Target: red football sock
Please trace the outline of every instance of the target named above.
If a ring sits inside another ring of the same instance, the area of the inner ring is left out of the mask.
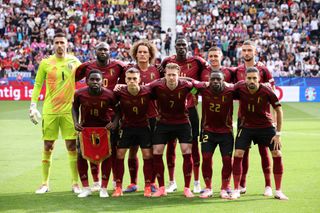
[[[200,162],[200,155],[199,151],[198,142],[197,140],[193,140],[192,143],[192,154],[193,164],[194,180],[197,180],[198,182],[199,178]]]
[[[136,157],[132,159],[128,159],[128,165],[130,176],[131,183],[137,184],[138,171],[139,163],[138,157]]]
[[[169,175],[169,179],[170,181],[174,181],[175,163],[176,158],[175,149],[176,145],[176,141],[175,139],[170,141],[167,144],[167,149],[166,156],[168,171]]]
[[[259,144],[259,152],[261,157],[261,161],[262,169],[264,174],[265,180],[265,186],[270,186],[271,188],[271,164],[268,151],[269,153],[268,147],[264,146]]]
[[[99,170],[100,164],[95,164],[91,162],[90,161],[90,166],[91,172],[93,179],[94,182],[99,182]]]
[[[245,152],[243,157],[242,164],[242,173],[240,181],[240,186],[245,187],[246,187],[246,178],[249,166],[249,149],[250,151],[249,147]]]
[[[102,178],[101,187],[103,188],[107,188],[108,183],[111,171],[112,163],[112,159],[110,158],[108,158],[104,160],[101,165],[101,172],[102,176],[101,180]]]
[[[234,189],[239,189],[240,183],[240,179],[242,172],[242,158],[238,157],[234,157],[233,170],[234,187]]]
[[[159,186],[160,187],[164,186],[164,166],[162,156],[162,154],[156,155],[155,153],[153,156],[153,168],[156,176],[158,180]]]
[[[153,160],[151,159],[143,159],[144,163],[143,168],[144,176],[145,184],[146,188],[148,186],[150,186],[151,180],[152,182],[153,172],[153,167],[152,169]]]
[[[183,171],[184,175],[185,185],[186,188],[190,188],[191,177],[192,175],[193,162],[191,154],[184,154],[183,157]]]
[[[275,182],[276,190],[281,190],[281,185],[283,172],[283,168],[282,157],[273,157],[273,170]]]
[[[213,158],[212,160],[213,153],[209,152],[203,152],[202,155],[202,173],[204,181],[205,181],[206,187],[207,188],[211,189],[212,187],[212,170]]]
[[[89,187],[88,178],[88,172],[87,174],[88,169],[88,165],[87,160],[82,157],[81,155],[78,155],[77,162],[77,166],[80,179],[83,187]]]
[[[113,181],[116,181],[116,176],[115,178],[116,174],[116,169],[117,165],[116,163],[117,157],[117,153],[116,155],[117,151],[117,147],[115,145],[111,145],[112,150],[112,154],[110,158],[112,159],[112,169],[113,177]]]
[[[227,155],[222,157],[222,161],[223,165],[221,174],[222,178],[222,182],[221,189],[227,190],[226,189],[230,188],[230,182],[232,170],[232,161],[231,156],[227,156]]]
[[[115,179],[116,177],[116,186],[118,187],[122,187],[123,178],[124,172],[124,159],[117,159],[116,162],[117,167],[116,168]]]

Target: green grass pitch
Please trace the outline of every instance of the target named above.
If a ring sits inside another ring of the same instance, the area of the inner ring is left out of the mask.
[[[320,212],[320,166],[319,161],[320,157],[320,103],[283,103],[284,116],[283,133],[282,139],[285,170],[283,182],[283,190],[290,199],[289,201],[281,201],[271,198],[266,198],[262,195],[264,188],[264,181],[259,159],[257,147],[253,146],[250,156],[250,164],[247,187],[247,194],[235,201],[223,200],[218,197],[220,184],[221,162],[219,150],[217,148],[214,160],[213,188],[215,193],[214,198],[203,200],[199,198],[187,199],[182,196],[183,182],[182,169],[181,164],[182,160],[179,151],[177,157],[176,177],[179,191],[164,198],[144,198],[141,189],[138,193],[126,194],[120,198],[112,198],[100,199],[97,193],[85,199],[80,199],[71,193],[70,175],[67,162],[67,156],[64,143],[61,139],[56,142],[51,173],[50,187],[51,191],[44,195],[37,195],[33,193],[41,181],[41,169],[40,165],[42,146],[40,125],[35,126],[29,121],[28,114],[29,102],[0,102],[0,212],[180,212],[215,212],[253,212],[261,213],[286,212],[313,213]],[[142,163],[140,159],[139,187],[143,188]],[[126,169],[124,185],[129,183],[127,168]],[[113,193],[109,182],[109,194]],[[201,177],[201,186],[205,185]]]

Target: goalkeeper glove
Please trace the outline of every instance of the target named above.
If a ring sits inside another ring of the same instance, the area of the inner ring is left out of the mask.
[[[38,124],[39,120],[41,119],[41,115],[39,111],[37,109],[37,104],[32,102],[30,105],[30,109],[29,113],[30,119],[35,125]]]

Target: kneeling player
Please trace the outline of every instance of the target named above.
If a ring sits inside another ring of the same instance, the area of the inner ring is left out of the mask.
[[[133,67],[126,71],[125,75],[125,79],[127,86],[123,86],[120,90],[115,92],[115,94],[120,103],[121,119],[121,126],[122,132],[120,135],[120,141],[117,147],[116,174],[116,188],[112,196],[117,197],[122,196],[122,185],[124,170],[124,160],[126,152],[130,147],[139,145],[142,151],[144,165],[143,169],[145,181],[144,197],[151,197],[151,183],[153,171],[152,168],[151,132],[147,114],[151,99],[151,92],[149,86],[140,86],[140,71]]]
[[[206,187],[199,197],[202,198],[207,198],[213,195],[211,183],[212,183],[212,157],[216,147],[219,145],[223,163],[222,172],[222,181],[220,197],[225,199],[229,197],[227,190],[229,186],[232,169],[232,160],[231,160],[234,142],[232,122],[233,106],[233,98],[234,92],[232,84],[228,84],[224,82],[224,76],[222,72],[212,72],[210,75],[210,83],[208,88],[204,83],[194,83],[194,87],[197,88],[202,96],[202,124],[201,145],[203,161],[202,162],[202,172]]]
[[[91,70],[86,81],[88,86],[77,91],[74,96],[73,110],[72,110],[75,127],[76,131],[83,131],[87,127],[104,127],[108,129],[114,129],[116,126],[116,119],[114,124],[107,115],[108,109],[115,107],[116,101],[114,97],[113,92],[109,90],[102,87],[102,73],[98,70]],[[102,182],[100,192],[100,197],[108,197],[107,186],[111,170],[111,165],[112,163],[111,158],[106,158],[102,163],[101,168],[102,178]],[[82,193],[79,194],[78,197],[87,197],[92,193],[88,183],[88,176],[87,172],[88,168],[88,164],[86,162],[85,166],[78,167],[80,177],[83,187]]]

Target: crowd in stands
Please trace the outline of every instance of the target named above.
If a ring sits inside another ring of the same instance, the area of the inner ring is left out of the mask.
[[[2,0],[0,6],[0,45],[1,75],[16,71],[31,71],[33,76],[41,59],[52,54],[54,32],[56,28],[64,28],[67,32],[69,43],[69,51],[76,55],[82,61],[86,61],[94,58],[94,47],[100,41],[106,41],[109,45],[111,57],[126,61],[130,61],[129,50],[134,41],[145,38],[154,41],[158,49],[161,50],[160,27],[160,19],[161,15],[160,0],[49,0]]]
[[[169,28],[163,41],[161,37],[160,19],[161,15],[161,0],[4,0],[0,0],[0,59],[1,65],[0,78],[6,73],[18,71],[27,71],[34,75],[40,60],[52,53],[54,29],[58,27],[66,29],[70,43],[68,49],[82,61],[94,59],[94,47],[100,41],[106,41],[110,46],[110,57],[128,62],[132,60],[129,54],[129,49],[134,41],[145,38],[154,41],[159,51],[158,59],[163,48],[163,55],[169,55],[172,48],[172,32]],[[256,42],[258,50],[257,60],[267,65],[275,77],[282,76],[320,77],[319,67],[320,63],[320,4],[319,0],[311,1],[289,0],[285,1],[247,0],[234,0],[230,1],[216,0],[176,0],[176,31],[178,36],[181,34],[187,38],[190,43],[190,54],[206,57],[207,50],[213,45],[217,45],[222,48],[224,55],[223,66],[237,66],[241,61],[240,55],[242,42],[250,38]]]
[[[197,55],[206,56],[206,52],[211,46],[216,45],[222,48],[224,55],[223,65],[228,66],[237,66],[241,61],[240,55],[242,41],[249,39],[254,40],[257,46],[258,54],[257,59],[268,66],[275,77],[282,76],[320,77],[319,67],[320,63],[320,1],[282,0],[271,1],[263,0],[234,0],[230,1],[220,0],[176,0],[177,4],[176,8],[177,12],[176,24],[176,29],[177,33],[187,37],[191,45],[192,54]]]

